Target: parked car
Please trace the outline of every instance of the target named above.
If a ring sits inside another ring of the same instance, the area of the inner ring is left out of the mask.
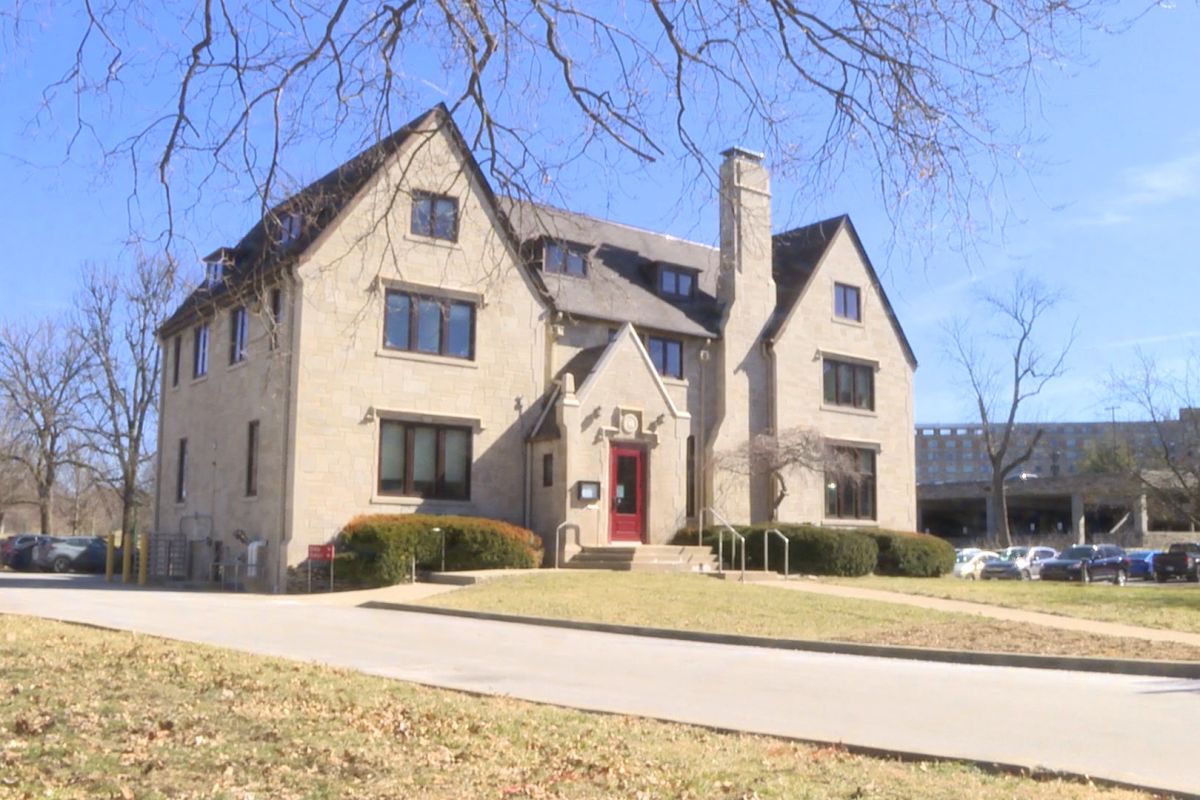
[[[96,537],[67,537],[52,539],[35,547],[34,562],[38,568],[59,573],[75,571],[82,572],[99,572],[104,571],[107,545],[103,539]]]
[[[1164,582],[1171,578],[1182,578],[1190,582],[1200,581],[1200,543],[1194,542],[1178,542],[1170,545],[1167,551],[1159,554],[1155,559],[1154,575],[1157,582]]]
[[[1154,561],[1158,551],[1147,549],[1140,549],[1127,552],[1130,562],[1129,579],[1154,580]]]
[[[998,553],[991,551],[980,551],[973,552],[965,551],[958,554],[952,573],[957,578],[978,579],[980,572],[987,560],[998,558]]]
[[[1000,551],[997,558],[984,563],[979,575],[983,580],[994,579],[1027,580],[1039,578],[1043,562],[1056,556],[1058,552],[1048,547],[1034,546],[1036,547],[1009,547]]]
[[[1107,579],[1118,585],[1124,585],[1128,577],[1130,569],[1129,559],[1122,548],[1112,545],[1075,545],[1065,550],[1054,558],[1042,561],[1041,580],[1077,580],[1083,583]]]
[[[19,572],[34,569],[33,557],[34,550],[37,545],[50,539],[52,537],[30,534],[25,534],[12,537],[5,541],[6,547],[2,550],[3,554],[4,565]]]

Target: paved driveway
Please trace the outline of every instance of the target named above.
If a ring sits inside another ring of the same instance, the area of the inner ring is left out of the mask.
[[[634,714],[717,727],[906,752],[1062,770],[1178,792],[1200,793],[1200,760],[1196,759],[1197,721],[1200,717],[1200,681],[914,662],[672,641],[321,604],[282,597],[143,591],[99,591],[94,580],[48,580],[0,575],[0,610],[83,622],[342,667],[435,686],[509,696],[579,708]]]

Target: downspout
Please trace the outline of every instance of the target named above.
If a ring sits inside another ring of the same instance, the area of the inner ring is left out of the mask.
[[[163,455],[163,423],[167,392],[167,367],[161,358],[160,361],[163,365],[160,381],[156,438],[157,443],[156,458],[155,498],[154,515],[154,532],[158,533],[161,529],[161,512],[162,504],[161,499]],[[173,353],[173,348],[166,351]],[[172,363],[171,368],[176,367]]]
[[[293,271],[290,289],[289,317],[285,321],[288,325],[288,347],[285,357],[285,373],[287,377],[285,385],[282,448],[282,468],[280,491],[280,521],[279,552],[276,558],[276,569],[272,589],[272,593],[280,593],[286,590],[287,558],[287,547],[291,538],[291,527],[289,523],[289,494],[291,490],[290,474],[293,470],[288,448],[294,437],[292,426],[292,405],[295,393],[295,377],[293,373],[293,364],[298,364],[294,354],[298,346],[300,322],[298,309],[301,285],[298,274]]]
[[[706,423],[706,411],[708,400],[705,377],[711,356],[709,339],[705,339],[699,354],[700,372],[699,432],[695,456],[697,460],[695,480],[697,485],[695,489],[697,521],[701,539],[703,535],[703,509],[707,507],[706,493],[707,483],[707,455],[709,444],[709,439]]]
[[[771,339],[764,339],[762,344],[764,355],[768,364],[767,377],[768,382],[767,393],[767,400],[769,408],[768,416],[771,436],[779,436],[777,384],[777,359]],[[778,509],[775,499],[778,495],[775,482],[783,483],[778,476],[772,471],[767,487],[771,521],[776,521]]]

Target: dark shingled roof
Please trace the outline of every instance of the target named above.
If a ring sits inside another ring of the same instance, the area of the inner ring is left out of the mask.
[[[529,261],[543,238],[559,239],[589,248],[589,265],[585,278],[549,273],[530,266],[528,272],[542,299],[564,314],[619,323],[630,322],[641,328],[707,338],[719,338],[723,310],[715,297],[720,254],[716,248],[627,225],[526,201],[496,197],[445,106],[440,104],[277,205],[232,248],[219,248],[215,254],[233,258],[220,285],[198,287],[161,326],[159,335],[168,336],[239,288],[271,282],[278,271],[291,267],[409,137],[433,118],[458,142],[465,163],[498,213],[505,237]],[[914,365],[915,358],[849,218],[843,215],[773,236],[773,274],[777,289],[777,304],[765,332],[769,340],[780,331],[837,231],[845,225],[860,252],[905,350]],[[692,299],[660,297],[656,281],[659,264],[695,270],[698,286]],[[304,222],[298,236],[285,244],[279,244],[279,221],[290,214],[300,214]],[[577,386],[594,365],[598,352],[590,364],[578,363]]]
[[[433,117],[441,123],[449,122],[448,129],[457,132],[445,106],[439,104],[385,138],[278,204],[244,235],[235,246],[218,248],[206,261],[216,257],[233,258],[232,270],[227,266],[225,280],[213,287],[202,285],[192,292],[160,328],[160,334],[167,335],[174,329],[191,321],[200,311],[209,308],[235,287],[243,288],[255,280],[269,280],[276,271],[291,266],[366,185],[388,158],[404,145],[409,136]],[[279,244],[279,221],[289,214],[300,214],[303,220],[299,235],[286,244]]]
[[[917,360],[884,289],[849,216],[845,214],[785,232],[773,236],[773,275],[777,288],[777,305],[764,335],[772,341],[779,333],[816,268],[824,257],[837,232],[844,228],[848,233],[861,258],[875,289],[881,297],[885,312],[910,363],[915,369]]]
[[[616,322],[632,322],[635,326],[700,337],[718,337],[721,311],[715,296],[719,254],[715,248],[626,225],[528,202],[502,197],[501,202],[519,239],[528,243],[547,237],[589,247],[588,275],[580,277],[541,272],[541,278],[556,309],[570,315]],[[656,284],[658,263],[682,267],[698,272],[697,291],[692,299],[660,297]]]

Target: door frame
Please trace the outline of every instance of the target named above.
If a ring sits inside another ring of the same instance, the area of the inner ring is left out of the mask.
[[[622,544],[645,543],[646,539],[647,477],[647,449],[635,443],[621,442],[612,442],[610,446],[609,488],[608,495],[609,503],[608,538],[610,544]],[[615,494],[617,479],[617,465],[619,456],[635,456],[637,460],[637,508],[634,514],[619,515],[626,518],[631,517],[636,518],[637,532],[636,537],[620,538],[617,533],[617,514],[615,500]]]

